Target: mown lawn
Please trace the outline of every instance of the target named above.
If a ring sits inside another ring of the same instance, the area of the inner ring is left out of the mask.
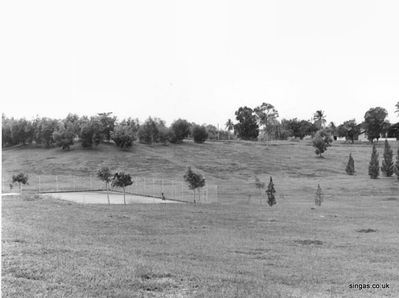
[[[20,197],[2,197],[2,293],[4,297],[33,296],[64,297],[358,297],[399,297],[399,184],[396,178],[381,178],[373,181],[367,177],[367,164],[371,151],[368,145],[336,145],[328,150],[324,159],[315,158],[312,148],[305,143],[284,143],[266,147],[260,144],[240,143],[211,143],[198,147],[190,143],[182,146],[156,147],[137,146],[130,152],[120,152],[104,145],[93,153],[78,149],[63,153],[56,149],[14,149],[3,151],[3,176],[22,170],[38,173],[94,170],[103,164],[112,162],[145,175],[157,170],[178,177],[188,164],[200,169],[209,180],[221,186],[220,203],[205,205],[181,204],[138,204],[123,206],[83,205],[27,194]],[[256,198],[257,192],[250,183],[256,175],[265,178],[273,174],[277,191],[277,205],[271,208]],[[349,151],[354,156],[358,173],[351,178],[342,171]],[[349,289],[351,283],[389,283],[389,289]],[[321,208],[314,207],[314,196],[317,184],[321,184],[326,197]]]

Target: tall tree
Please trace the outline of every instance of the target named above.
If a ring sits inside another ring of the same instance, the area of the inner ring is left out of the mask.
[[[393,151],[387,140],[385,140],[384,148],[383,159],[381,168],[382,174],[383,172],[386,177],[390,177],[393,175],[394,171],[393,152]]]
[[[272,128],[273,125],[275,121],[279,116],[278,112],[272,104],[267,103],[263,102],[262,104],[254,109],[254,112],[256,116],[258,125],[259,127],[263,127],[264,131],[267,136],[267,139],[269,139]]]
[[[228,137],[230,140],[230,130],[231,132],[234,128],[234,125],[231,119],[228,119],[226,123],[225,124],[225,128],[227,129],[228,133]]]
[[[384,108],[378,107],[374,107],[376,108],[371,108],[365,113],[364,118],[365,119],[364,124],[365,131],[370,142],[373,142],[374,139],[379,139],[386,125],[384,122],[388,114],[386,110]]]
[[[250,140],[255,139],[258,137],[259,131],[259,127],[257,123],[257,119],[255,115],[254,116],[254,112],[251,108],[244,106],[246,107],[240,107],[235,113],[238,123],[234,125],[234,130],[238,137],[245,140]]]
[[[345,137],[347,141],[348,140],[352,140],[351,141],[353,145],[355,139],[357,139],[361,132],[361,126],[357,124],[355,119],[354,119],[343,122],[341,125],[339,125],[337,129],[338,135],[340,137]]]
[[[326,121],[326,116],[323,110],[318,110],[314,113],[313,117],[314,123],[318,129],[321,129],[325,127]]]

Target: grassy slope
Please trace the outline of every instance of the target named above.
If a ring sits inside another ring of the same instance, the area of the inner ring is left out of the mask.
[[[245,143],[233,143],[185,144],[181,146],[157,147],[137,146],[130,152],[120,152],[105,144],[95,151],[74,150],[70,152],[61,152],[57,149],[17,149],[3,151],[3,175],[7,175],[22,170],[33,173],[80,174],[95,170],[103,163],[146,176],[159,173],[171,177],[181,177],[186,165],[192,165],[203,172],[210,183],[218,183],[222,205],[208,205],[150,206],[146,205],[116,206],[84,206],[45,198],[33,201],[16,198],[3,198],[3,229],[2,286],[3,294],[34,294],[82,296],[184,296],[224,297],[263,296],[357,296],[361,294],[372,297],[378,295],[397,296],[399,292],[399,262],[397,257],[399,214],[399,184],[397,180],[385,178],[370,180],[366,174],[371,148],[364,145],[336,145],[328,150],[324,159],[315,158],[312,148],[305,143],[285,143],[267,148],[261,144]],[[246,182],[253,181],[255,174],[264,177],[273,174],[278,194],[276,208],[261,206],[254,199],[248,206],[248,192],[256,196],[256,191]],[[353,282],[389,282],[391,290],[349,290],[348,285]],[[314,194],[318,182],[326,194],[326,200],[320,209],[312,210]],[[353,177],[346,176],[343,171],[349,151],[354,157],[358,174]],[[374,228],[375,233],[360,233],[356,230]],[[305,240],[318,240],[322,242],[310,244]]]

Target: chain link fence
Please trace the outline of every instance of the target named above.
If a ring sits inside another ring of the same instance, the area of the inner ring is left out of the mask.
[[[21,192],[47,193],[68,192],[105,191],[106,187],[105,183],[100,180],[94,175],[78,176],[70,175],[42,175],[28,174],[28,184],[20,186],[12,183],[10,178],[2,177],[2,193]],[[125,188],[126,193],[130,194],[160,198],[165,197],[165,199],[186,202],[194,202],[194,192],[188,188],[187,184],[181,181],[177,181],[168,179],[152,177],[153,178],[137,177],[132,177],[133,184]],[[195,191],[195,198],[197,203],[214,203],[218,202],[218,189],[217,185],[205,185],[204,187]],[[112,188],[109,184],[109,190],[121,192],[122,188]]]

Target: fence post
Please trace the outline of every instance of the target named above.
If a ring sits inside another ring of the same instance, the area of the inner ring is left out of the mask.
[[[56,190],[58,193],[58,177],[56,174]]]
[[[38,192],[40,195],[40,174],[38,177]]]
[[[89,174],[90,188],[90,190],[93,190],[92,185],[92,178],[91,174]]]
[[[164,191],[164,180],[162,177],[161,184],[161,193],[165,192]]]

